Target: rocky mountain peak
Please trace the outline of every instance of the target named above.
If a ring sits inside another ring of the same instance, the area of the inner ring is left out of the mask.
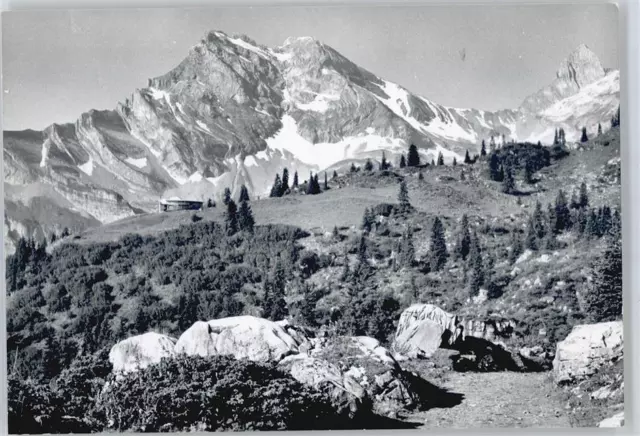
[[[581,44],[565,59],[561,63],[556,73],[556,77],[559,79],[573,82],[580,88],[590,84],[601,78],[605,75],[605,71],[597,55],[585,44]]]

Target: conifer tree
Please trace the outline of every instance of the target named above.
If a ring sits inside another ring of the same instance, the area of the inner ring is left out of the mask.
[[[573,209],[577,209],[581,206],[579,204],[578,193],[577,195],[576,191],[573,191],[570,202],[570,208]]]
[[[431,166],[435,166],[435,162],[433,158],[432,158],[431,162]]]
[[[307,187],[307,194],[312,195],[316,195],[320,193],[320,188],[317,177],[317,173],[315,176],[311,173],[310,174],[309,181]]]
[[[64,238],[70,236],[70,231],[68,227],[64,227],[62,233],[61,232],[61,237]]]
[[[410,201],[408,193],[408,189],[405,181],[403,180],[401,181],[399,190],[398,199],[399,204],[402,211],[406,211],[410,209],[411,207]]]
[[[464,160],[464,164],[470,164],[471,162],[471,160],[468,149],[467,151],[466,149]]]
[[[522,241],[519,236],[518,232],[513,231],[511,235],[511,248],[509,252],[509,260],[510,264],[514,264],[518,258],[523,252],[524,249]]]
[[[497,154],[496,153],[492,153],[489,159],[489,173],[491,180],[497,181],[501,181],[500,174],[500,170],[501,166],[500,164],[500,160]]]
[[[566,197],[563,190],[559,190],[556,198],[555,205],[555,225],[554,229],[557,234],[571,227],[570,216],[570,212],[567,203]]]
[[[420,180],[424,180],[424,176],[421,170],[418,175],[418,179]]]
[[[353,173],[357,172],[357,168],[354,163],[352,163],[350,168],[350,172]]]
[[[558,145],[559,143],[559,137],[558,130],[556,127],[555,131],[553,143],[554,145]]]
[[[465,173],[463,169],[460,173],[460,179],[461,181],[465,181],[466,179]]]
[[[234,235],[238,230],[238,224],[237,207],[235,202],[230,199],[227,204],[227,209],[225,215],[225,228],[228,235]]]
[[[290,188],[289,185],[289,173],[287,168],[284,168],[283,171],[281,182],[280,194],[279,196],[285,195]]]
[[[602,213],[600,219],[600,235],[608,235],[612,228],[612,215],[610,207],[606,205],[602,207]]]
[[[560,128],[559,131],[559,143],[564,146],[566,143],[565,132],[563,128]]]
[[[532,217],[535,234],[538,239],[542,239],[546,234],[545,219],[545,215],[542,208],[542,204],[538,201],[537,201]]]
[[[597,136],[603,135],[602,134],[602,128],[601,123],[598,123],[598,127]]]
[[[265,301],[266,305],[269,309],[268,313],[265,314],[267,318],[273,321],[279,321],[285,319],[288,314],[287,305],[285,299],[286,275],[282,261],[278,258],[275,264],[271,279],[268,283],[268,301]]]
[[[244,201],[250,201],[250,200],[247,187],[243,184],[241,187],[239,198],[239,202],[241,203]]]
[[[471,242],[471,233],[470,233],[468,216],[464,213],[461,220],[454,252],[455,259],[461,259],[466,260],[469,254]]]
[[[251,208],[247,200],[240,202],[240,207],[238,215],[238,222],[240,230],[248,232],[253,234],[255,222]]]
[[[412,266],[415,256],[415,250],[413,242],[413,232],[411,226],[407,226],[407,229],[403,233],[398,252],[398,260],[400,265],[404,267],[408,267]]]
[[[442,269],[446,263],[448,255],[447,250],[444,229],[443,225],[439,217],[436,216],[432,225],[430,243],[430,251],[429,255],[430,261],[430,266],[432,271],[438,271]]]
[[[399,166],[401,168],[405,168],[406,166],[406,160],[404,154],[402,154],[400,159]]]
[[[589,199],[587,186],[585,182],[582,182],[580,186],[578,202],[580,208],[585,208],[589,206]]]
[[[599,236],[599,222],[595,209],[591,209],[588,214],[587,218],[587,222],[585,228],[585,235],[589,238],[594,238]]]
[[[528,159],[525,163],[524,168],[524,179],[527,184],[532,184],[534,183],[533,174],[534,174],[533,165]]]
[[[385,154],[383,150],[381,162],[379,166],[380,171],[384,171],[388,169],[389,167],[389,165],[386,159],[386,155]]]
[[[370,172],[373,170],[373,165],[370,159],[367,159],[367,160],[364,167],[365,171]]]
[[[420,165],[420,159],[417,148],[414,144],[411,144],[409,148],[408,154],[407,157],[407,166],[414,167],[416,167]]]
[[[274,183],[271,188],[270,195],[268,195],[272,198],[279,197],[281,196],[282,189],[282,185],[281,181],[280,176],[279,174],[276,174],[275,178]],[[227,201],[225,201],[225,204],[227,204]]]
[[[226,206],[231,200],[231,192],[229,188],[225,188],[223,196],[223,202]]]
[[[578,235],[583,236],[586,230],[588,218],[588,210],[584,208],[579,208],[577,214],[576,220]]]
[[[527,226],[527,231],[525,241],[525,245],[527,249],[533,250],[537,250],[539,246],[538,241],[537,233],[535,227],[534,218],[529,218]]]
[[[442,152],[439,152],[437,160],[437,165],[439,166],[443,166],[444,164],[444,158]]]
[[[593,266],[593,281],[592,285],[585,296],[585,310],[589,316],[591,322],[603,322],[621,319],[623,302],[622,291],[622,260],[621,239],[619,234],[615,234],[607,237],[607,247],[604,253]]]
[[[370,232],[374,223],[374,218],[371,209],[367,208],[366,207],[364,212],[362,220],[361,229],[366,232]]]
[[[485,157],[487,155],[486,144],[484,138],[482,141],[480,156]]]
[[[332,176],[332,180],[334,180],[338,178],[338,174],[336,170],[335,169]]]
[[[324,190],[328,190],[329,189],[328,185],[327,174],[325,170],[324,177]]]
[[[496,145],[494,136],[492,135],[490,139],[490,141],[489,148],[492,153],[493,152],[496,150]]]
[[[622,231],[622,225],[620,212],[617,208],[613,214],[612,218],[611,227],[610,233],[616,235],[616,234],[621,235]]]
[[[515,189],[515,183],[512,171],[510,166],[506,165],[504,172],[502,190],[504,193],[509,194],[513,193]]]
[[[210,198],[208,198],[207,203],[207,208],[211,208],[215,207],[215,205],[212,199]]]
[[[357,259],[359,264],[362,265],[368,265],[367,244],[367,240],[365,234],[363,233],[360,239],[358,248]]]
[[[338,230],[337,225],[334,225],[334,227],[332,233],[332,237],[333,239],[338,240],[340,239],[340,235]]]
[[[298,172],[296,171],[295,170],[292,184],[292,188],[298,188],[299,184]]]
[[[482,259],[482,252],[477,235],[474,232],[471,238],[469,261],[470,266],[469,283],[470,295],[475,297],[478,293],[480,288],[485,282],[484,267]]]
[[[583,143],[588,141],[588,139],[586,127],[583,127],[582,129],[582,133],[581,140],[579,140]]]
[[[457,161],[456,157],[454,157],[452,162],[452,166],[457,166]]]

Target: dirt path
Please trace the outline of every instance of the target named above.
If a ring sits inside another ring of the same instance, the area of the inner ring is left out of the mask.
[[[465,395],[459,404],[449,408],[434,408],[425,412],[420,412],[407,417],[407,422],[422,423],[422,428],[467,428],[490,427],[570,427],[569,420],[563,406],[554,394],[547,373],[513,373],[509,372],[487,373],[461,373],[451,372],[442,386],[450,392]]]

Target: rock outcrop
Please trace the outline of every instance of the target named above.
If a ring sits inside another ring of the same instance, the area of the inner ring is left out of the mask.
[[[299,352],[300,341],[293,338],[283,327],[276,323],[268,320],[251,316],[238,316],[213,320],[207,322],[199,321],[195,323],[181,335],[176,344],[175,349],[176,353],[205,356],[216,355],[231,355],[237,359],[247,359],[260,362],[277,362],[289,355]]]
[[[371,401],[364,387],[351,375],[343,371],[335,364],[322,359],[315,358],[304,355],[294,355],[282,362],[281,366],[289,371],[294,378],[300,382],[326,394],[340,414],[345,414],[353,418],[359,414],[363,414],[371,410]]]
[[[393,345],[394,351],[411,358],[431,356],[441,346],[449,347],[459,340],[461,331],[458,317],[445,311],[438,307],[430,304],[415,304],[403,311],[398,324]]]
[[[598,425],[599,428],[618,428],[624,426],[624,412],[620,412],[612,416],[601,421]]]
[[[623,357],[623,321],[613,321],[594,324],[587,324],[575,326],[567,338],[557,344],[555,358],[553,362],[553,370],[554,378],[557,383],[568,383],[583,379],[592,375],[605,365],[615,362]]]
[[[111,348],[109,355],[109,360],[113,367],[113,372],[129,372],[138,370],[159,362],[163,358],[169,358],[175,356],[174,347],[177,340],[168,336],[153,332],[149,332],[144,334],[128,338],[119,342]]]
[[[387,416],[394,416],[399,410],[416,406],[418,402],[417,395],[409,385],[400,366],[388,350],[380,345],[379,341],[369,337],[343,337],[320,338],[312,340],[313,346],[306,354],[295,355],[285,359],[280,365],[290,368],[292,375],[304,383],[313,384],[323,383],[323,378],[340,390],[347,389],[352,399],[351,404],[356,404],[360,407],[367,407],[368,401],[372,402],[373,409],[376,413]],[[363,388],[367,399],[363,398],[358,389],[348,388],[354,382]],[[309,362],[301,363],[309,358]],[[315,367],[317,372],[313,374]]]

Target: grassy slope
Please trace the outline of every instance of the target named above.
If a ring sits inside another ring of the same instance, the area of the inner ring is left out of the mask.
[[[359,235],[358,226],[365,208],[384,202],[396,203],[399,181],[403,176],[408,183],[410,199],[416,210],[409,218],[414,228],[414,242],[418,260],[428,255],[429,231],[433,215],[443,216],[450,252],[453,246],[459,218],[464,213],[468,214],[480,237],[482,243],[496,258],[495,274],[510,278],[503,297],[483,302],[474,302],[468,297],[461,270],[454,262],[446,273],[418,275],[418,301],[432,302],[464,316],[483,317],[495,314],[522,322],[526,327],[522,334],[529,337],[527,342],[553,342],[559,338],[539,337],[542,331],[558,328],[557,335],[566,335],[571,324],[580,321],[572,315],[578,308],[577,295],[584,291],[590,272],[590,267],[602,250],[602,241],[576,241],[572,238],[563,238],[565,247],[556,250],[535,252],[528,258],[514,266],[505,261],[510,241],[509,233],[499,233],[496,229],[525,229],[526,219],[539,200],[546,211],[546,204],[554,201],[559,188],[565,189],[568,199],[584,180],[589,185],[591,206],[606,204],[618,207],[621,187],[615,179],[617,164],[610,165],[619,154],[619,135],[615,130],[593,140],[537,173],[539,181],[534,185],[527,185],[517,179],[518,188],[529,195],[516,196],[503,194],[498,183],[487,180],[485,161],[472,166],[423,168],[424,180],[418,180],[418,171],[406,169],[385,175],[374,173],[346,174],[330,182],[330,190],[316,196],[292,195],[281,198],[256,200],[251,202],[257,224],[280,223],[294,225],[312,231],[312,236],[301,241],[306,248],[338,259],[333,267],[323,268],[310,279],[314,283],[332,291],[319,305],[327,307],[343,304],[346,294],[341,278],[341,262],[345,248],[353,246]],[[180,211],[136,216],[84,232],[76,242],[87,242],[115,240],[127,233],[155,234],[191,222],[192,211]],[[389,236],[370,235],[370,241],[379,254],[378,279],[381,287],[393,293],[406,305],[414,301],[406,273],[385,267],[388,257],[406,224],[405,220],[390,218],[387,222],[391,231]],[[220,206],[197,213],[206,220],[221,221],[223,210]],[[341,243],[327,237],[334,225],[339,227],[344,238]],[[461,171],[465,173],[465,181],[460,180]],[[601,146],[608,141],[610,146]]]

